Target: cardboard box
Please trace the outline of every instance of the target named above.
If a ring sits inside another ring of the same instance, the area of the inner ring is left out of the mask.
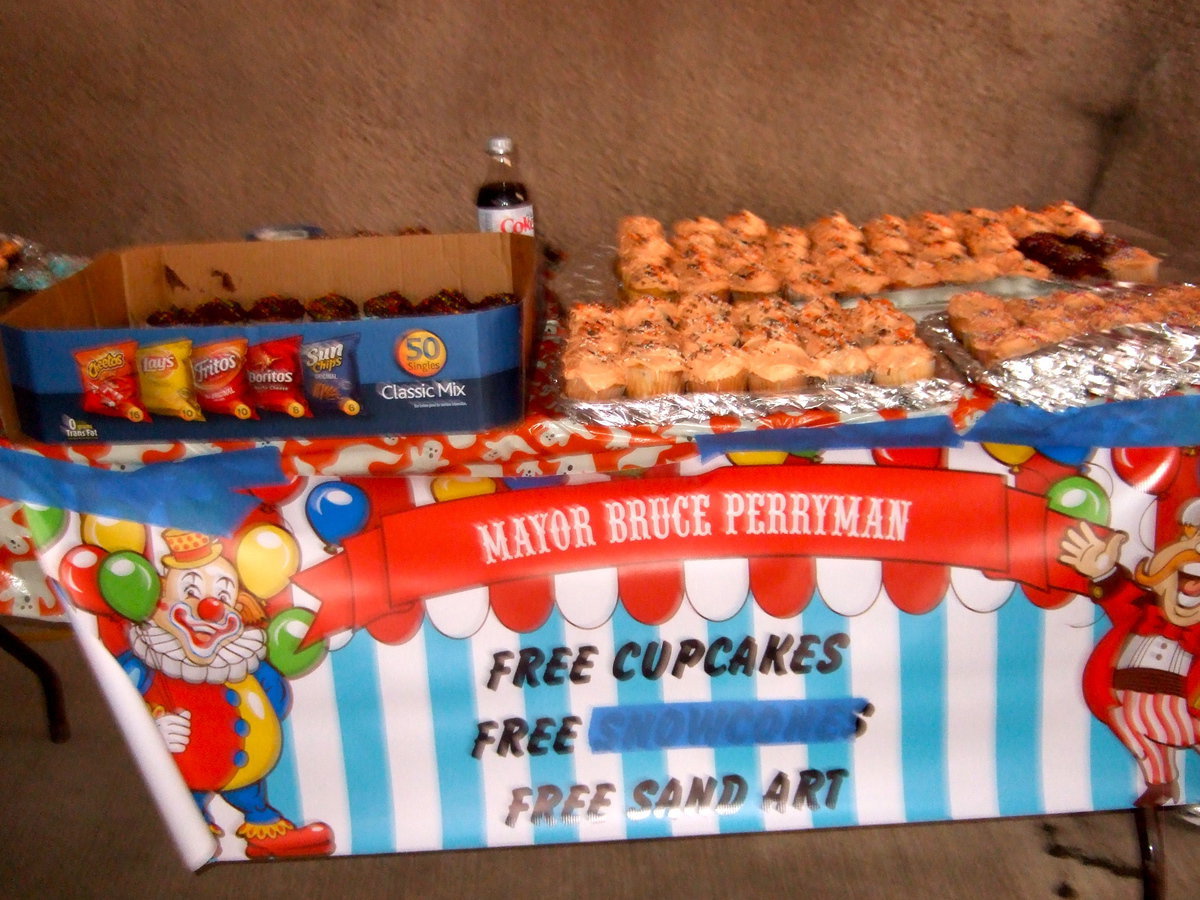
[[[523,415],[524,375],[532,353],[536,322],[536,253],[533,239],[509,234],[475,233],[277,242],[251,242],[150,246],[101,255],[82,271],[0,314],[3,358],[0,362],[0,417],[9,436],[48,442],[178,440],[475,432],[514,423]],[[304,345],[357,335],[358,413],[313,408],[311,417],[294,418],[281,412],[259,411],[256,420],[206,412],[203,422],[159,414],[141,422],[83,410],[84,386],[74,352],[134,339],[141,348],[178,339],[190,339],[194,348],[223,339],[245,337],[250,345],[297,334]],[[149,313],[175,305],[189,310],[214,297],[230,297],[248,307],[264,295],[280,294],[307,301],[334,291],[362,303],[387,291],[399,291],[414,302],[446,288],[462,291],[472,303],[499,291],[518,295],[521,304],[468,313],[340,321],[151,328],[144,324]],[[412,353],[429,353],[430,364],[410,364]]]

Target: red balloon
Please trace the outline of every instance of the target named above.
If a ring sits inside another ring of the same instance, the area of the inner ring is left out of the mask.
[[[131,624],[128,620],[116,615],[103,615],[97,617],[98,635],[103,645],[115,658],[130,649],[128,630]]]
[[[763,611],[776,618],[791,618],[801,613],[809,603],[816,589],[815,564],[810,557],[757,557],[749,559],[750,588],[759,606]]]
[[[902,447],[900,448],[876,448],[872,450],[873,459],[877,465],[886,466],[895,466],[915,468],[940,468],[943,464],[946,449],[942,447]]]
[[[99,566],[107,555],[107,551],[95,545],[82,544],[73,548],[64,555],[59,568],[59,580],[78,609],[100,615],[116,615],[114,611],[103,598],[99,585]]]
[[[1128,484],[1148,493],[1159,494],[1166,490],[1176,478],[1180,467],[1182,454],[1178,447],[1132,447],[1113,449],[1111,454],[1114,468],[1119,476]]]

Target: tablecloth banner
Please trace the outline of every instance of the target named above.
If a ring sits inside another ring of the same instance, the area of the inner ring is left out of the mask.
[[[229,535],[212,535],[71,511],[41,512],[34,528],[42,564],[71,606],[77,634],[188,866],[223,860],[578,842],[1051,813],[1200,800],[1200,767],[1185,751],[1197,744],[1198,602],[1200,468],[1192,448],[1094,449],[1058,460],[1025,445],[969,444],[959,447],[738,453],[621,473],[520,480],[461,476],[299,477],[255,493],[260,505]]]

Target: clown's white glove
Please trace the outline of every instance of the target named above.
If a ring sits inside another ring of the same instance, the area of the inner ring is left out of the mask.
[[[1099,537],[1087,522],[1082,522],[1077,526],[1068,529],[1060,545],[1059,561],[1071,567],[1084,576],[1094,580],[1110,574],[1118,565],[1121,549],[1128,537],[1124,532],[1114,532],[1107,538]]]
[[[173,753],[180,753],[184,751],[190,742],[191,725],[190,720],[191,712],[186,710],[177,714],[173,713],[166,713],[155,718],[155,723],[161,735],[169,750]]]

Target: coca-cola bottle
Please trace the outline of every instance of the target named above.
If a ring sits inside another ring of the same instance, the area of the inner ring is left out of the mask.
[[[514,146],[511,138],[500,136],[489,138],[487,145],[489,159],[486,177],[478,191],[476,201],[479,231],[488,232],[505,232],[533,236],[535,232],[534,221],[534,210],[529,193],[517,169]]]

